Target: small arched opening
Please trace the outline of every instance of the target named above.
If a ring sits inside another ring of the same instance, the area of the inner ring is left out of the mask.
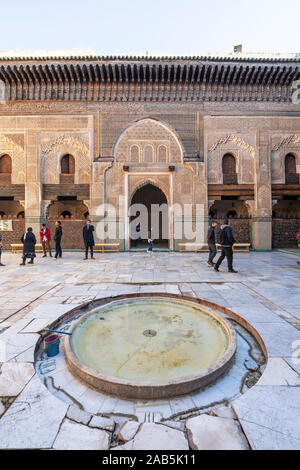
[[[134,163],[138,163],[140,159],[140,151],[138,146],[136,145],[132,145],[130,151],[130,161]]]
[[[215,200],[213,205],[211,206],[209,214],[211,218],[219,219],[230,218],[247,219],[251,218],[251,214],[245,201],[235,200]]]
[[[74,200],[70,199],[59,199],[61,200],[52,201],[49,206],[48,215],[49,218],[54,219],[60,218],[78,220],[85,220],[88,213],[88,207],[81,201]]]
[[[71,212],[66,210],[67,211],[64,211],[59,215],[65,219],[70,219],[72,216]]]
[[[228,212],[226,216],[227,216],[228,219],[237,218],[237,212],[232,210]]]
[[[223,156],[222,163],[223,183],[224,184],[238,184],[237,178],[236,165],[236,160],[235,158],[232,154],[228,153]]]
[[[285,156],[285,183],[288,184],[299,184],[299,175],[297,174],[296,165],[296,158],[293,154],[289,153]]]
[[[11,184],[12,166],[12,161],[10,156],[6,154],[0,157],[0,184]]]
[[[147,145],[144,150],[144,162],[147,163],[152,163],[153,161],[153,147],[151,145]]]
[[[60,178],[60,183],[65,184],[67,184],[74,183],[75,167],[75,160],[73,156],[69,154],[65,154],[61,159]]]

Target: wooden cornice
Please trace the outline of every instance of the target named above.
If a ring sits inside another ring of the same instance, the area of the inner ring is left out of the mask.
[[[6,84],[6,100],[50,100],[67,101],[71,100],[114,101],[276,101],[290,101],[290,83],[300,78],[299,60],[285,59],[270,60],[225,58],[202,57],[180,58],[122,58],[84,57],[54,58],[0,58],[0,79]]]

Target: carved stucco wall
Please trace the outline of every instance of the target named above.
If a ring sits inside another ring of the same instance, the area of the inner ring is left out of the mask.
[[[253,184],[255,179],[254,165],[255,153],[255,143],[253,135],[240,135],[230,134],[224,135],[214,133],[207,136],[208,147],[207,158],[207,176],[209,184],[223,184],[222,163],[223,156],[227,153],[231,153],[236,159],[236,169],[238,176],[238,184]]]
[[[165,194],[169,203],[174,202],[191,203],[193,199],[193,171],[186,166],[183,162],[183,148],[174,130],[170,129],[165,123],[151,119],[144,119],[134,123],[122,132],[116,143],[114,151],[114,162],[112,167],[108,171],[106,176],[107,202],[116,206],[119,194],[125,195],[126,186],[123,168],[123,164],[127,164],[131,167],[128,176],[128,199],[130,200],[137,188],[142,186],[148,182],[159,187]],[[171,178],[169,170],[169,164],[175,164],[175,171],[172,175],[173,181],[173,189],[171,192]],[[154,174],[160,172],[166,173],[164,175]],[[139,172],[144,173],[140,176]]]
[[[272,136],[271,169],[271,176],[273,184],[285,184],[285,156],[289,153],[293,154],[296,158],[296,167],[297,173],[300,173],[300,134],[282,134],[278,135]]]
[[[75,163],[75,172],[74,183],[79,184],[90,183],[91,163],[91,159],[89,147],[89,133],[55,134],[50,133],[41,135],[40,153],[41,151],[41,178],[44,184],[59,184],[60,166],[60,162],[63,155],[68,154],[74,155]]]
[[[139,150],[137,157],[133,159],[133,162],[147,163],[160,162],[160,147],[165,145],[167,158],[165,163],[183,163],[183,156],[182,147],[176,134],[164,123],[151,119],[143,119],[132,124],[129,128],[125,129],[117,141],[115,146],[114,153],[115,160],[118,162],[130,162],[132,153],[131,148],[136,145]],[[147,152],[146,147],[151,146],[153,150],[152,162],[147,159]]]
[[[167,199],[168,204],[170,204],[171,197],[170,192],[170,175],[162,175],[150,176],[152,175],[146,176],[140,176],[136,174],[131,176],[130,175],[129,184],[129,190],[130,200],[131,200],[136,191],[147,184],[151,184],[161,189],[165,195]]]
[[[6,154],[10,156],[12,160],[12,184],[24,184],[26,181],[26,162],[24,148],[24,134],[10,133],[0,133],[0,156]]]

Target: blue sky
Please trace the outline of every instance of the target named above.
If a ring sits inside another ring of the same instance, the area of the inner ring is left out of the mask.
[[[300,52],[300,3],[296,0],[253,0],[249,1],[239,0],[148,0],[144,2],[135,0],[51,0],[47,2],[32,0],[0,0],[1,9],[0,18],[0,50],[9,49],[35,50],[48,49],[91,49],[102,55],[145,55],[147,50],[150,55],[200,55],[206,52],[231,52],[234,45],[242,43],[244,51],[257,52]]]

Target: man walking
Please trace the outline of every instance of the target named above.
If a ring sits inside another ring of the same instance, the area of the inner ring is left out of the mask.
[[[0,235],[0,266],[4,266],[6,265],[2,264],[1,260],[2,250],[2,235]]]
[[[216,264],[213,261],[214,257],[215,257],[217,252],[215,238],[215,228],[217,225],[217,223],[216,222],[212,222],[211,226],[208,230],[207,237],[207,241],[209,250],[209,254],[208,263],[207,261],[208,266],[212,267]]]
[[[228,221],[226,218],[225,224],[221,226],[220,239],[221,246],[222,252],[214,267],[214,271],[219,271],[219,267],[225,257],[227,258],[228,268],[228,272],[232,273],[236,273],[239,271],[234,270],[232,265],[233,263],[233,253],[232,246],[236,241],[234,238],[231,227],[228,225]]]
[[[86,224],[83,229],[83,236],[85,247],[85,256],[84,260],[88,260],[88,251],[90,247],[91,256],[91,259],[95,259],[93,255],[94,239],[93,233],[94,231],[94,226],[92,225],[90,220],[87,220]]]
[[[61,246],[62,230],[61,223],[60,221],[56,221],[55,226],[55,233],[54,238],[56,245],[56,250],[55,259],[63,257],[62,256],[62,250]]]
[[[50,229],[45,225],[47,224],[42,224],[42,227],[40,231],[40,238],[43,250],[43,257],[47,257],[47,247],[49,252],[50,257],[52,257],[52,254],[50,244],[51,238]]]

